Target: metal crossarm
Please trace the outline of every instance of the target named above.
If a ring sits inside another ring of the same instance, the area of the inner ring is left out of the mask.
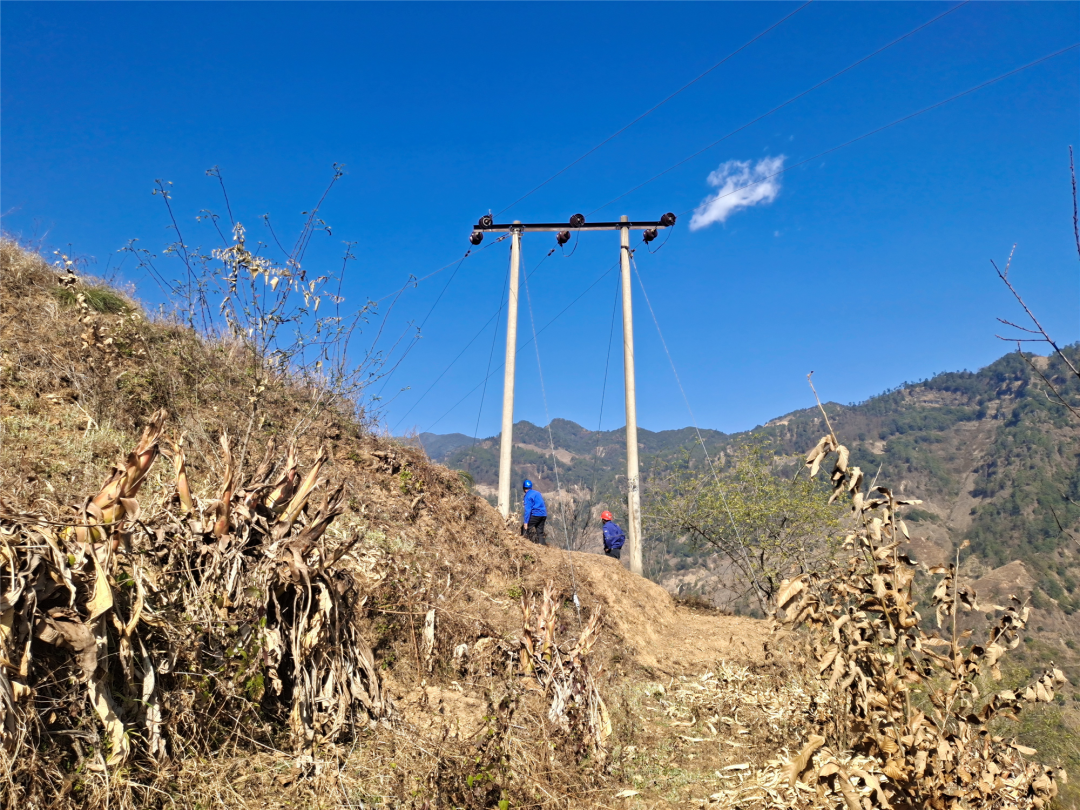
[[[496,223],[486,226],[478,223],[473,230],[488,233],[496,233],[517,231],[524,232],[557,232],[566,230],[577,231],[607,231],[628,228],[634,230],[643,230],[670,227],[662,221],[636,221],[634,222],[608,222],[586,223],[577,227],[572,226],[567,223],[512,223],[502,224]]]
[[[472,239],[477,245],[483,233],[516,232],[557,232],[580,231],[604,231],[630,229],[653,231],[674,225],[677,217],[672,213],[666,213],[657,221],[630,221],[625,218],[617,222],[605,222],[587,223],[583,214],[575,214],[565,223],[523,223],[516,221],[512,223],[495,223],[491,215],[482,216],[474,228]]]

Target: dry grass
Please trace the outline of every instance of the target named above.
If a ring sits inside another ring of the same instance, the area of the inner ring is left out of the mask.
[[[1000,659],[1018,645],[1030,611],[1014,597],[1010,606],[979,605],[977,593],[956,581],[956,564],[927,572],[938,577],[931,599],[937,627],[916,610],[915,585],[919,567],[898,550],[908,532],[899,513],[902,507],[919,503],[899,500],[883,485],[864,491],[862,470],[848,465],[849,452],[830,432],[805,460],[812,477],[831,453],[837,453],[832,473],[833,499],[850,496],[854,525],[845,540],[850,559],[823,572],[800,575],[783,583],[776,601],[788,627],[807,627],[806,660],[818,677],[813,702],[829,709],[814,715],[805,746],[786,763],[774,762],[739,787],[717,794],[711,807],[791,807],[902,808],[1044,808],[1054,800],[1065,775],[1028,758],[1038,752],[995,733],[994,719],[1018,715],[1029,704],[1053,702],[1055,688],[1066,682],[1063,673],[1053,668],[1021,690],[999,690],[985,696],[986,676],[1001,680]],[[961,610],[997,614],[985,637],[977,642],[957,624]]]
[[[3,577],[4,777],[6,803],[45,807],[164,807],[285,805],[459,807],[600,805],[613,780],[604,761],[603,703],[586,660],[629,662],[623,640],[593,621],[582,636],[572,601],[572,575],[558,553],[527,546],[453,472],[431,465],[421,453],[373,437],[346,408],[311,407],[318,397],[284,379],[274,381],[251,412],[244,351],[225,342],[207,342],[173,322],[149,319],[127,298],[123,312],[99,312],[92,286],[6,240],[0,246],[4,287],[0,307],[3,399],[0,469]],[[531,626],[541,647],[531,679],[523,679],[521,598],[543,591],[544,627]],[[607,605],[618,626],[634,625],[625,608],[583,583],[578,592],[585,605]]]
[[[837,709],[787,653],[761,661],[759,623],[677,607],[663,591],[602,557],[567,553],[526,544],[456,474],[365,430],[354,410],[284,378],[273,379],[252,403],[246,350],[226,341],[209,342],[168,320],[151,320],[128,298],[121,313],[95,303],[94,287],[4,240],[0,305],[0,559],[0,715],[3,806],[36,808],[231,807],[661,808],[726,799],[753,781],[765,785]],[[574,582],[584,611],[574,609]]]

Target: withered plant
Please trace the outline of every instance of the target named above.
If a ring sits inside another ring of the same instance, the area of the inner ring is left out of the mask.
[[[821,698],[832,710],[818,714],[807,744],[783,771],[795,806],[843,804],[849,810],[864,808],[1042,808],[1052,801],[1065,774],[1028,759],[1037,752],[995,733],[994,719],[1016,717],[1026,704],[1053,701],[1055,687],[1065,682],[1063,674],[1053,667],[1024,688],[981,694],[984,673],[1000,681],[999,660],[1019,643],[1030,609],[1014,597],[1008,606],[980,604],[976,592],[958,581],[956,564],[923,570],[900,549],[907,532],[899,510],[920,501],[900,499],[884,485],[866,489],[861,469],[849,465],[849,450],[830,431],[807,456],[806,465],[814,476],[833,452],[832,499],[850,498],[853,522],[843,542],[849,558],[821,573],[803,575],[786,580],[778,592],[777,606],[783,627],[807,629],[807,658],[821,682]],[[933,619],[918,612],[915,583],[923,573],[936,577],[931,600]],[[962,627],[960,612],[996,615],[984,637]]]
[[[206,248],[188,240],[174,209],[172,183],[156,179],[154,192],[163,202],[176,238],[159,255],[130,243],[126,249],[165,294],[169,316],[211,342],[228,343],[234,364],[246,372],[247,425],[238,438],[238,456],[245,461],[252,432],[265,417],[269,390],[284,385],[308,397],[291,429],[294,435],[300,435],[330,409],[350,413],[361,423],[370,424],[366,388],[383,375],[384,364],[403,338],[385,352],[382,343],[389,309],[368,345],[360,345],[360,333],[378,308],[371,299],[347,308],[342,283],[356,257],[353,242],[345,242],[338,269],[329,269],[322,260],[308,262],[308,252],[316,235],[332,236],[332,229],[322,216],[321,207],[345,173],[343,165],[334,164],[332,177],[315,205],[303,213],[303,223],[291,246],[275,229],[268,214],[262,216],[265,240],[255,237],[234,214],[219,167],[206,171],[220,186],[226,217],[204,208],[196,219],[216,247]]]
[[[540,692],[551,701],[547,716],[549,721],[561,729],[573,743],[578,758],[591,754],[602,765],[606,757],[606,742],[612,732],[611,720],[586,659],[599,638],[601,615],[597,609],[581,629],[578,639],[561,646],[556,642],[556,634],[558,606],[552,585],[548,583],[539,602],[522,600],[523,628],[519,655],[520,667],[526,688]]]
[[[82,770],[113,771],[122,766],[153,771],[169,760],[251,742],[265,748],[310,751],[315,744],[337,740],[392,714],[369,646],[358,630],[357,619],[363,605],[358,558],[344,556],[360,538],[355,534],[329,542],[325,531],[343,511],[343,487],[329,488],[321,475],[325,452],[301,475],[296,447],[289,446],[283,465],[272,441],[258,467],[247,476],[235,461],[228,438],[221,437],[223,476],[212,498],[197,499],[188,480],[182,441],[169,442],[175,485],[144,510],[136,497],[161,448],[165,412],[158,413],[136,447],[86,504],[79,522],[64,529],[40,514],[3,509],[0,519],[0,764],[6,795],[45,804],[72,791],[72,775]]]

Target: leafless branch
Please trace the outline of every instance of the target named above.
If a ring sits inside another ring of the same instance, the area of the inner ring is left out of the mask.
[[[1069,409],[1077,418],[1080,418],[1080,413],[1068,403],[1060,393],[1049,380],[1028,356],[1023,353],[1018,340],[1017,345],[1017,350],[1020,355],[1034,372],[1040,377],[1050,390],[1065,407]]]
[[[818,395],[817,391],[812,382],[813,370],[807,376],[808,383],[814,393],[817,404],[824,417],[826,425],[835,441],[835,433],[831,425],[831,423]]]
[[[1035,326],[1036,330],[1024,329],[1024,331],[1040,334],[1042,339],[1034,339],[1034,342],[1044,342],[1049,344],[1074,375],[1080,378],[1080,373],[1058,345],[1048,334],[1019,293],[1007,278],[1009,269],[1017,245],[1014,245],[1004,270],[999,269],[995,262],[991,259],[991,263],[999,277],[1016,299]],[[999,335],[997,336],[1002,339],[1018,342],[1015,338],[1005,338]]]
[[[1069,146],[1070,162],[1070,168],[1072,195],[1074,212],[1073,213],[1074,235],[1078,252],[1078,256],[1080,256],[1080,219],[1078,219],[1077,194],[1077,185],[1073,157],[1073,149],[1071,145]]]
[[[1023,327],[1005,319],[999,317],[995,319],[1001,323],[1020,330],[1026,332],[1034,334],[1039,334],[1039,331]]]

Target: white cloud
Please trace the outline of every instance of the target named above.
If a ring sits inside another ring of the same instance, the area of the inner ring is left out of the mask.
[[[750,161],[727,161],[708,175],[707,182],[717,190],[715,194],[710,195],[696,209],[689,226],[691,230],[698,230],[714,223],[722,223],[735,211],[752,206],[769,204],[775,200],[780,190],[780,179],[772,176],[782,171],[785,155],[762,158],[752,167]]]

